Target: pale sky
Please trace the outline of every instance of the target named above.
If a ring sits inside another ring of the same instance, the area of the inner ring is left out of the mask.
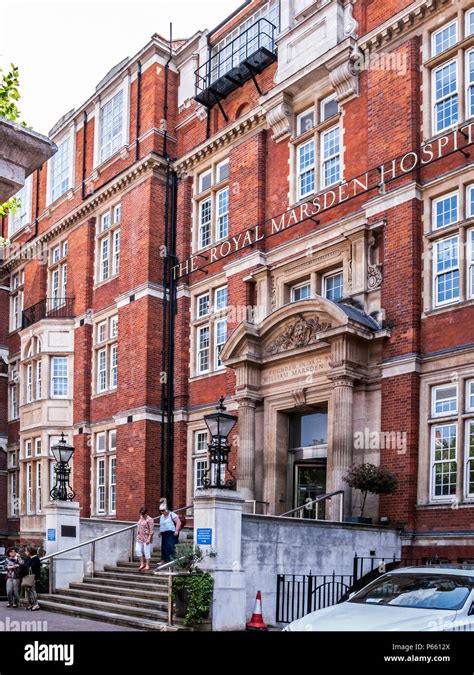
[[[96,85],[115,64],[127,56],[131,57],[143,47],[154,32],[169,36],[169,22],[173,22],[173,39],[189,37],[199,29],[212,28],[242,4],[242,0],[111,0],[0,0],[0,68],[7,69],[12,62],[19,67],[21,99],[19,105],[23,120],[36,131],[46,134],[60,117],[72,108],[78,108],[94,91]]]

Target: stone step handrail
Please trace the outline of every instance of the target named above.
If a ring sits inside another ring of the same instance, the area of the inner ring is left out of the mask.
[[[320,496],[313,500],[291,510],[277,516],[278,517],[285,517],[292,516],[297,513],[302,513],[298,517],[302,518],[304,510],[309,510],[312,506],[324,501],[329,500],[334,496],[341,495],[339,515],[339,522],[343,522],[344,516],[344,490],[339,490]],[[316,508],[315,513],[315,520],[318,520],[317,513],[318,515],[318,511]]]

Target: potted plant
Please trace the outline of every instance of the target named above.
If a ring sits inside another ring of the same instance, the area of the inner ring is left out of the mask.
[[[350,487],[361,491],[362,497],[359,517],[353,517],[347,518],[347,522],[354,522],[372,524],[372,518],[364,518],[363,514],[368,493],[380,495],[383,494],[392,494],[397,488],[398,482],[395,476],[390,472],[370,463],[364,463],[353,467],[343,479]]]
[[[202,561],[205,555],[200,547],[187,543],[183,543],[176,546],[176,558],[174,566],[179,571],[183,573],[173,578],[173,597],[175,604],[176,616],[184,618],[184,624],[195,626],[202,624],[208,618],[213,594],[213,578],[209,573],[198,568],[197,564]],[[216,555],[211,551],[208,555],[212,556]]]

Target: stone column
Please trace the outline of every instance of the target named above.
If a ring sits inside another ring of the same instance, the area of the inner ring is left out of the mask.
[[[44,547],[47,555],[63,550],[80,543],[80,504],[76,502],[66,502],[57,501],[46,504],[44,508],[46,524]],[[79,548],[55,558],[53,566],[54,572],[54,588],[59,589],[66,589],[71,582],[82,581],[84,574],[84,567]]]
[[[237,486],[244,500],[251,500],[255,499],[255,414],[256,402],[254,398],[247,397],[237,399],[239,407],[238,424],[238,440],[237,463],[238,468],[237,479]]]
[[[197,490],[194,499],[194,541],[205,552],[215,552],[215,557],[205,557],[199,566],[211,573],[214,579],[213,599],[211,609],[212,631],[229,631],[244,630],[246,621],[246,596],[245,575],[241,565],[242,533],[242,496],[237,491],[218,489]]]
[[[333,395],[332,444],[332,460],[331,491],[344,490],[344,516],[350,516],[352,511],[351,506],[351,489],[343,479],[352,465],[353,459],[353,388],[354,382],[353,378],[347,375],[337,375],[332,378],[334,385]],[[331,518],[337,520],[339,512],[339,498],[335,498],[333,502]]]

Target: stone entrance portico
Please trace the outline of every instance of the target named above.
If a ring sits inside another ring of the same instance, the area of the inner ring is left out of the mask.
[[[369,450],[356,457],[353,448],[354,431],[370,426],[373,431],[379,429],[380,407],[380,371],[381,339],[387,336],[374,319],[353,306],[319,297],[285,305],[268,316],[259,324],[242,322],[228,339],[221,357],[227,366],[233,368],[236,374],[236,398],[239,408],[238,485],[244,499],[267,502],[267,513],[280,514],[294,507],[293,480],[293,460],[289,448],[288,415],[297,411],[309,411],[322,404],[328,407],[327,448],[303,449],[300,454],[303,459],[327,456],[327,475],[326,492],[343,489],[345,493],[345,514],[352,515],[351,493],[342,478],[352,464],[361,461],[378,461],[377,457],[369,456]]]

